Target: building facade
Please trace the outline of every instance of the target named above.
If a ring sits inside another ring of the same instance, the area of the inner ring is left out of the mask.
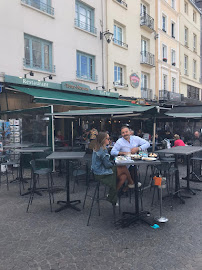
[[[45,0],[41,1],[35,0],[21,0],[12,2],[12,10],[8,1],[1,1],[0,6],[0,23],[2,39],[1,42],[0,61],[0,72],[4,73],[8,75],[23,77],[25,76],[29,78],[31,74],[23,75],[32,71],[34,75],[33,79],[42,80],[49,75],[53,82],[72,81],[85,83],[93,89],[97,89],[101,86],[106,86],[107,77],[106,68],[104,62],[106,58],[106,44],[100,40],[100,33],[106,28],[105,21],[105,0],[99,0],[95,1],[91,0],[79,1],[81,0],[69,1]],[[49,80],[49,76],[46,80]]]
[[[180,93],[184,95],[185,97],[197,100],[201,100],[201,89],[200,76],[201,78],[200,71],[200,19],[201,13],[193,1],[189,0],[181,0],[180,3],[180,25],[179,23],[180,31],[179,39],[180,45]]]
[[[134,1],[126,0],[122,1],[118,0],[107,0],[107,29],[113,33],[113,40],[108,46],[107,60],[108,66],[108,88],[112,91],[118,91],[121,96],[150,100],[154,98],[155,82],[155,50],[154,27],[155,8],[154,1]]]
[[[156,4],[157,32],[158,37],[156,40],[156,51],[157,49],[156,58],[156,64],[157,68],[156,79],[156,94],[158,97],[160,102],[167,102],[172,100],[176,100],[180,99],[179,74],[180,67],[179,56],[179,1],[171,0],[156,0]]]

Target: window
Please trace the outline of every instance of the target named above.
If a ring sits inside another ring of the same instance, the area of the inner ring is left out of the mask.
[[[174,67],[176,64],[176,54],[175,50],[172,49],[171,52],[171,62]]]
[[[166,62],[167,62],[167,46],[163,44],[162,47],[162,51],[163,61]]]
[[[147,9],[146,4],[145,6],[142,2],[140,8],[141,9],[141,13],[139,14],[143,15],[147,14]]]
[[[54,9],[55,8],[51,7],[51,0],[21,0],[21,2],[27,4],[25,5],[29,5],[35,8],[47,13],[51,15],[54,15]]]
[[[176,92],[176,78],[172,77],[172,92]]]
[[[193,22],[196,22],[196,13],[197,12],[193,11]]]
[[[95,74],[95,57],[91,55],[90,55],[80,52],[77,51],[77,78],[84,79],[84,80],[97,81]]]
[[[196,79],[196,60],[193,60],[193,78]]]
[[[172,8],[175,9],[175,0],[172,0],[171,3]]]
[[[142,73],[141,76],[141,89],[147,89],[148,87],[148,76],[147,75]]]
[[[185,0],[184,2],[184,11],[187,15],[188,13],[188,4]]]
[[[123,28],[117,25],[114,25],[114,40],[113,38],[114,43],[119,45],[122,46],[123,44]]]
[[[197,47],[196,49],[197,43],[197,37],[194,33],[193,36],[193,51],[196,52],[196,51]]]
[[[164,14],[162,17],[162,29],[165,33],[166,31],[166,17]]]
[[[52,43],[48,41],[34,37],[26,35],[24,37],[24,63],[25,67],[31,68],[48,71],[50,72],[54,72],[54,68],[52,65]]]
[[[94,26],[94,9],[90,8],[90,7],[78,1],[76,1],[75,10],[75,25],[80,28],[89,32],[96,34],[97,31],[95,27]]]
[[[184,55],[184,74],[187,75],[188,75],[188,56],[186,55]]]
[[[175,23],[173,21],[171,24],[171,34],[172,38],[175,38]]]
[[[115,64],[114,67],[114,85],[123,86],[124,84],[124,73],[123,75],[124,70],[123,66],[122,66]]]
[[[167,90],[167,75],[163,74],[163,90]]]
[[[150,86],[149,85],[149,76],[147,74],[141,73],[141,98],[146,99],[152,99],[152,90],[147,88]]]
[[[189,28],[185,27],[184,32],[184,36],[185,46],[188,46],[188,29]]]

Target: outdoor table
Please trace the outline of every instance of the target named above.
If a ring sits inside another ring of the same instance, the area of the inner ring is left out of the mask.
[[[3,146],[3,148],[14,148],[12,149],[20,148],[24,148],[31,147],[33,143],[13,143]]]
[[[154,220],[150,217],[150,213],[148,211],[140,211],[139,206],[139,194],[138,181],[137,166],[144,164],[147,165],[152,165],[154,166],[162,163],[158,160],[154,161],[132,160],[127,160],[129,161],[120,162],[116,162],[116,166],[132,166],[133,171],[132,176],[134,181],[135,187],[135,212],[123,212],[123,216],[128,215],[129,217],[130,218],[125,218],[118,220],[117,224],[121,224],[122,227],[127,227],[139,220],[143,222],[152,226],[155,224]],[[149,213],[149,217],[148,214],[148,212]]]
[[[72,203],[76,203],[77,204],[82,202],[80,200],[76,200],[70,201],[70,190],[69,186],[70,182],[69,175],[69,162],[70,160],[74,160],[83,159],[85,155],[85,152],[54,152],[45,158],[50,160],[56,159],[61,160],[65,160],[66,162],[66,201],[60,201],[56,202],[59,204],[61,203],[65,205],[63,205],[54,212],[58,212],[61,211],[67,208],[71,208],[75,210],[79,211],[81,210],[74,205],[72,205]]]
[[[42,153],[50,149],[50,147],[35,147],[31,148],[27,147],[25,148],[18,149],[18,148],[14,150],[16,154],[17,153],[20,153],[20,171],[19,175],[20,185],[20,195],[23,196],[29,194],[30,194],[31,191],[29,191],[25,193],[22,194],[21,187],[21,183],[23,183],[27,181],[23,178],[22,167],[22,154],[26,154],[26,153],[34,155],[32,154],[37,153]],[[42,194],[40,192],[36,191],[33,191],[37,194],[41,196]]]
[[[187,182],[187,186],[184,188],[182,189],[185,189],[189,191],[194,195],[196,194],[190,187],[190,159],[192,154],[197,152],[202,151],[202,147],[194,146],[177,146],[179,147],[175,147],[167,149],[160,150],[156,151],[158,153],[171,154],[175,155],[175,167],[177,168],[176,173],[175,187],[175,191],[177,195],[184,204],[184,199],[183,201],[180,195],[179,197],[180,187],[179,177],[178,162],[178,156],[181,155],[186,156],[187,160],[187,174],[186,178]]]

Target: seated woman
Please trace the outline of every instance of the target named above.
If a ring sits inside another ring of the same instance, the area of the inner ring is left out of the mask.
[[[110,155],[109,155],[106,147],[109,143],[109,134],[106,132],[99,132],[98,137],[97,135],[95,147],[93,151],[92,160],[92,169],[96,179],[103,183],[104,184],[110,187],[108,198],[108,199],[112,204],[116,204],[117,200],[117,192],[125,182],[127,179],[128,181],[128,185],[129,189],[134,187],[134,183],[128,170],[126,166],[116,167],[114,167],[112,162],[110,160]],[[118,178],[118,182],[117,184],[117,180]]]
[[[173,147],[181,146],[185,146],[185,143],[181,140],[179,135],[177,134],[175,134],[174,137],[174,146]]]

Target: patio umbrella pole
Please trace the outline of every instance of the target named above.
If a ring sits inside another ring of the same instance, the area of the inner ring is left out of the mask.
[[[155,142],[156,128],[156,117],[154,118],[153,129],[153,133],[152,146],[152,151],[154,154],[155,148]]]
[[[72,151],[73,149],[73,139],[74,133],[73,129],[74,125],[73,120],[71,124],[72,130]]]

